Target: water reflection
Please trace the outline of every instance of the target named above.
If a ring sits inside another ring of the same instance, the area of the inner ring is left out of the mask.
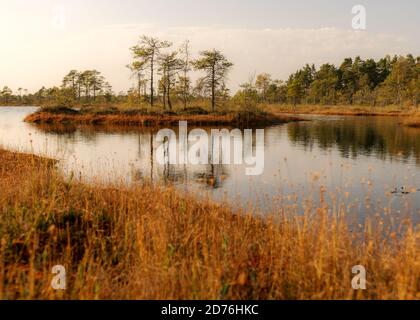
[[[348,117],[345,119],[334,121],[316,121],[310,125],[297,123],[288,126],[288,135],[291,141],[296,145],[301,145],[310,150],[315,144],[325,150],[336,146],[342,157],[349,158],[356,158],[360,155],[370,156],[374,156],[381,159],[398,159],[398,161],[408,161],[414,157],[417,164],[420,164],[420,147],[419,130],[414,128],[407,128],[400,125],[399,120],[391,117]]]
[[[128,137],[130,141],[127,149],[123,149],[123,145],[113,146],[114,154],[110,158],[115,160],[122,155],[128,153],[134,143],[136,144],[136,152],[135,159],[130,162],[130,169],[125,175],[125,179],[135,182],[147,179],[153,182],[157,180],[162,180],[166,183],[182,184],[189,182],[200,184],[208,188],[216,189],[223,187],[223,182],[229,174],[224,165],[218,164],[212,164],[195,166],[194,169],[187,165],[174,165],[169,163],[169,147],[168,143],[164,143],[165,157],[168,161],[164,165],[159,165],[156,160],[156,154],[158,146],[155,140],[158,129],[150,129],[130,127],[112,126],[89,126],[85,125],[81,126],[56,124],[44,124],[31,127],[39,133],[48,137],[56,142],[56,149],[55,154],[62,154],[61,158],[76,157],[80,160],[79,165],[82,163],[87,164],[80,157],[80,151],[76,150],[75,145],[80,144],[81,140],[85,144],[103,148],[102,147],[104,137],[109,140],[123,136],[126,141]],[[70,165],[66,166],[66,171],[74,173],[79,170],[77,162],[73,162],[77,168]],[[95,178],[105,172],[96,172]],[[102,167],[103,170],[108,170],[110,167]]]
[[[11,149],[41,154],[61,159],[61,165],[65,174],[70,174],[83,180],[100,179],[104,181],[123,181],[133,183],[147,179],[156,182],[171,183],[188,193],[202,191],[218,200],[227,200],[235,206],[245,207],[249,206],[258,207],[264,210],[278,210],[285,207],[298,212],[319,204],[321,198],[329,202],[332,208],[344,208],[346,212],[353,213],[362,217],[384,212],[384,208],[391,212],[393,219],[410,215],[420,217],[420,192],[414,190],[420,189],[420,130],[400,127],[398,119],[390,117],[311,117],[312,121],[269,127],[265,128],[265,167],[263,175],[253,177],[245,176],[245,165],[186,165],[158,164],[155,158],[157,146],[153,139],[158,130],[104,126],[49,125],[35,126],[21,122],[25,115],[36,110],[33,108],[0,108],[0,145]],[[401,187],[414,192],[406,194],[392,192]]]

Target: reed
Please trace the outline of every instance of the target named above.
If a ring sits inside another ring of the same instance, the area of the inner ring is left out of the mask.
[[[408,221],[402,226],[400,231],[386,236],[388,227],[380,221],[371,221],[357,231],[351,231],[344,209],[329,210],[326,203],[297,214],[293,209],[281,208],[264,217],[257,216],[254,212],[234,212],[226,205],[188,195],[182,195],[175,188],[148,184],[107,186],[99,184],[82,184],[70,178],[64,179],[54,167],[54,162],[33,156],[0,151],[0,298],[5,299],[420,299],[419,229]],[[67,270],[67,290],[58,293],[50,287],[53,265],[64,265]],[[368,273],[368,290],[355,292],[351,286],[353,265],[364,265]]]
[[[299,105],[295,106],[289,105],[280,105],[276,104],[272,105],[264,105],[264,110],[278,114],[290,113],[303,114],[335,115],[371,116],[411,116],[415,115],[418,109],[414,107],[406,107],[402,108],[397,106],[386,106],[382,107],[378,106],[374,107],[370,106],[342,105],[326,106],[328,105]]]

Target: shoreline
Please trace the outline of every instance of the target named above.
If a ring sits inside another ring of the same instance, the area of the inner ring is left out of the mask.
[[[420,108],[416,108],[412,107],[403,109],[394,106],[380,107],[354,106],[339,105],[335,106],[309,105],[299,105],[295,107],[284,105],[266,105],[264,109],[275,114],[318,115],[326,115],[349,116],[393,116],[406,117],[415,116],[420,114]]]
[[[251,112],[249,115],[236,111],[227,112],[222,114],[204,114],[163,113],[158,109],[154,112],[146,112],[141,109],[125,110],[113,109],[109,110],[105,107],[98,106],[97,112],[83,111],[67,108],[55,110],[49,108],[46,110],[40,110],[27,116],[24,121],[28,123],[41,124],[72,124],[95,125],[116,125],[150,127],[169,126],[174,126],[178,125],[179,121],[186,121],[193,125],[211,126],[220,125],[234,125],[238,126],[251,125],[272,125],[309,120],[299,116],[311,115],[340,116],[384,116],[399,117],[403,118],[402,125],[410,127],[420,127],[420,109],[412,107],[403,109],[394,106],[380,107],[352,106],[341,105],[335,106],[309,105],[299,105],[296,107],[285,105],[261,105],[259,109],[263,112]]]

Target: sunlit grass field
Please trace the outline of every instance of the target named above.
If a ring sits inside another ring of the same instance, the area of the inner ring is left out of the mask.
[[[174,188],[145,184],[128,186],[85,185],[62,177],[54,168],[55,161],[0,150],[0,299],[420,299],[420,229],[407,220],[397,230],[389,233],[389,226],[382,221],[368,221],[360,231],[352,231],[344,210],[331,208],[322,201],[320,206],[297,215],[287,209],[279,208],[266,217],[258,217],[252,212],[235,212],[226,205],[189,195],[182,195]],[[56,264],[65,266],[67,273],[67,291],[56,291],[51,287],[52,269]],[[364,265],[367,271],[367,290],[355,291],[352,287],[352,268],[356,265]]]
[[[389,105],[391,106],[375,106],[353,105],[307,105],[303,104],[294,106],[293,105],[275,104],[268,104],[260,106],[265,110],[276,113],[289,113],[308,114],[331,115],[336,115],[373,116],[394,116],[415,117],[420,115],[420,109],[413,106],[404,106],[404,107]]]

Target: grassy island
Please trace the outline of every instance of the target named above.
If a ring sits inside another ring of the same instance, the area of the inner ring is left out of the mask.
[[[303,120],[295,116],[276,114],[264,111],[258,109],[250,111],[229,111],[217,113],[209,112],[201,108],[192,108],[175,112],[143,109],[128,109],[113,107],[99,107],[75,109],[64,107],[46,107],[26,117],[25,121],[29,123],[42,124],[94,124],[117,125],[153,127],[164,126],[171,126],[178,125],[179,121],[188,121],[190,125],[215,126],[225,125],[238,126],[249,126],[272,125]]]

